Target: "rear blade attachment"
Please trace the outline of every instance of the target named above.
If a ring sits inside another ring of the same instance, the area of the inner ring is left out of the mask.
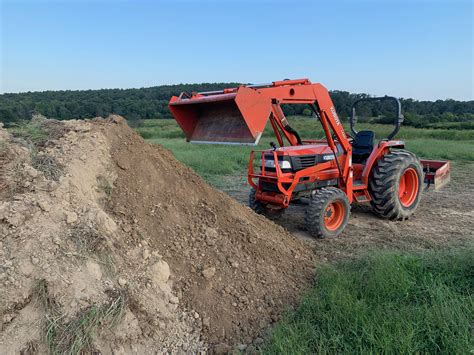
[[[427,188],[432,186],[436,190],[438,190],[447,184],[450,180],[450,161],[425,160],[421,160],[422,165],[425,176],[425,183],[427,184]]]
[[[184,132],[188,141],[195,143],[218,144],[233,144],[256,145],[259,141],[269,117],[271,110],[271,101],[255,90],[245,87],[240,87],[229,93],[220,93],[208,95],[197,94],[189,98],[172,97],[169,104],[169,109]]]

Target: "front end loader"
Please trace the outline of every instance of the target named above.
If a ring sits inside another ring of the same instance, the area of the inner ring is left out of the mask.
[[[356,101],[353,106],[350,120],[350,133],[346,133],[326,88],[318,83],[314,84],[307,79],[279,81],[267,84],[242,86],[216,91],[196,93],[183,93],[170,99],[169,108],[189,142],[212,144],[236,144],[257,145],[269,120],[278,144],[272,143],[269,149],[251,152],[248,167],[248,181],[251,187],[249,195],[249,206],[256,212],[273,219],[279,217],[291,203],[307,201],[305,222],[307,230],[314,236],[322,238],[340,235],[348,223],[351,203],[371,203],[374,213],[381,217],[394,220],[402,220],[411,216],[419,204],[424,183],[439,188],[449,181],[450,171],[449,161],[421,160],[406,149],[404,141],[394,139],[403,121],[400,102],[394,97],[367,98]],[[376,143],[374,132],[369,130],[356,131],[357,105],[366,100],[373,101],[388,101],[392,103],[396,112],[393,132]],[[284,104],[307,104],[324,129],[325,139],[304,140],[290,125],[280,107]]]

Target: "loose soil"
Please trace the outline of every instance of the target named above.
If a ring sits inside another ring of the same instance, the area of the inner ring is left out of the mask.
[[[224,193],[212,188],[190,169],[177,162],[168,150],[144,142],[118,115],[90,121],[40,122],[41,127],[52,134],[49,140],[36,147],[10,135],[0,127],[0,138],[2,145],[0,173],[0,353],[36,352],[44,353],[51,349],[62,352],[77,344],[87,350],[106,354],[166,352],[225,352],[235,349],[254,351],[269,328],[312,282],[314,261],[310,248],[283,228],[259,216]],[[56,330],[47,342],[44,336],[47,327]]]

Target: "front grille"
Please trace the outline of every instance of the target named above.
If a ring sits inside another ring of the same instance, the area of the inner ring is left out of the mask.
[[[302,169],[313,166],[317,163],[317,155],[307,155],[305,156],[298,156],[294,157],[295,165],[299,166]]]
[[[321,155],[301,155],[299,156],[292,156],[291,159],[291,163],[294,171],[302,170],[303,169],[314,166],[315,165],[320,162],[321,158],[320,160]]]
[[[278,158],[280,165],[283,160],[289,160],[291,164],[292,168],[291,170],[288,169],[287,171],[291,171],[295,172],[304,169],[317,165],[317,164],[326,162],[333,159],[334,155],[331,153],[326,153],[324,154],[317,154],[299,155],[291,156],[287,155],[283,156],[278,156]],[[265,154],[265,160],[272,160],[274,159],[273,155]],[[342,148],[338,145],[337,157],[343,153]],[[276,169],[266,168],[266,170],[270,171],[274,171]],[[286,169],[282,171],[286,173]]]

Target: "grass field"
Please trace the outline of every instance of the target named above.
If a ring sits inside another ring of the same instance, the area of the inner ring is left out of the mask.
[[[474,318],[474,273],[474,248],[456,251],[431,253],[422,255],[402,254],[382,252],[369,255],[359,260],[333,265],[326,265],[317,269],[316,287],[303,298],[298,309],[285,317],[277,326],[265,349],[265,354],[331,354],[346,353],[369,354],[468,354],[474,350],[472,322]]]

